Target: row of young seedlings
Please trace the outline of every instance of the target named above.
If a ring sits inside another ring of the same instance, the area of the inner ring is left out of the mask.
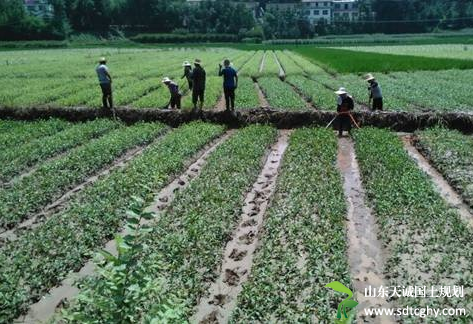
[[[434,294],[439,293],[439,286],[459,287],[464,286],[467,292],[471,286],[473,263],[471,241],[473,230],[460,216],[458,212],[446,203],[434,187],[431,179],[422,171],[408,154],[399,138],[393,133],[386,130],[367,128],[355,132],[356,151],[365,186],[380,227],[380,239],[383,243],[385,250],[389,252],[385,266],[390,285],[395,287],[426,286],[428,290],[434,285]],[[405,297],[392,294],[391,299],[398,305],[415,307],[446,308],[467,308],[473,301],[471,294],[466,293],[464,298],[459,297],[445,298],[421,298]],[[465,323],[471,322],[471,313],[453,318],[456,322]],[[437,318],[429,317],[429,323],[444,323],[450,319],[442,316]],[[418,317],[403,318],[403,323],[418,323]]]
[[[73,188],[98,171],[107,166],[131,148],[149,143],[166,130],[166,126],[159,123],[144,123],[129,127],[123,126],[109,132],[102,136],[72,150],[63,156],[43,163],[31,174],[0,190],[0,229],[9,229],[25,219],[29,218],[46,206],[61,197],[69,188]]]
[[[146,149],[142,154],[131,161],[123,168],[115,170],[109,175],[96,181],[71,199],[67,207],[52,215],[38,226],[24,232],[15,240],[7,243],[0,248],[0,279],[1,283],[0,294],[4,297],[0,311],[0,322],[10,322],[25,312],[29,306],[40,298],[49,290],[56,285],[71,271],[78,270],[91,255],[95,249],[113,236],[121,226],[124,216],[124,211],[130,207],[130,196],[143,196],[146,202],[151,202],[155,192],[163,187],[173,175],[182,172],[187,160],[207,143],[225,130],[221,126],[198,123],[191,123],[168,133]]]
[[[98,137],[119,126],[119,123],[108,120],[96,120],[82,124],[82,123],[73,125],[52,135],[39,137],[21,145],[13,147],[7,148],[0,152],[0,163],[4,166],[0,171],[0,183],[8,182],[25,170],[41,161],[67,151],[86,142],[91,139]],[[33,128],[35,123],[32,123]]]

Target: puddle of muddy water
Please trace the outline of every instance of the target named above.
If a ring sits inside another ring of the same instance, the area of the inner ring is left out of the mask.
[[[211,285],[206,296],[202,297],[195,310],[195,314],[190,320],[194,323],[227,323],[236,305],[238,295],[241,291],[243,283],[247,281],[253,262],[253,258],[259,239],[258,234],[261,229],[266,211],[276,187],[276,182],[283,155],[288,145],[290,131],[282,130],[277,141],[272,147],[261,172],[251,190],[246,197],[239,224],[232,236],[232,240],[228,242],[225,248],[219,276]]]

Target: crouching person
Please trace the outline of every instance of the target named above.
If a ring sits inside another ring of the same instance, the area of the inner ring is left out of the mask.
[[[168,87],[170,94],[170,100],[169,102],[165,108],[167,108],[176,109],[174,108],[180,109],[181,107],[181,95],[179,91],[179,87],[178,84],[177,84],[167,77],[162,80],[162,82]]]

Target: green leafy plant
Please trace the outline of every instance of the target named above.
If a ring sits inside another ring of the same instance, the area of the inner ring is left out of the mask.
[[[341,319],[343,313],[344,318],[348,320],[347,310],[347,308],[349,313],[351,309],[353,309],[359,304],[355,301],[350,299],[354,296],[353,295],[352,291],[341,283],[337,281],[333,281],[325,286],[326,288],[330,288],[338,292],[340,292],[348,295],[348,297],[342,301],[339,305],[337,309],[337,319]]]

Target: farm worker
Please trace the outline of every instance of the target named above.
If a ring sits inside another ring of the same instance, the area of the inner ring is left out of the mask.
[[[231,60],[225,59],[223,63],[224,67],[222,70],[222,64],[219,64],[219,76],[223,76],[223,84],[224,94],[225,98],[226,110],[229,111],[231,105],[231,110],[234,111],[235,107],[235,90],[238,86],[238,78],[237,71],[231,66],[230,61]]]
[[[344,128],[350,133],[351,131],[351,117],[350,113],[354,108],[354,102],[352,97],[348,93],[345,88],[341,87],[338,91],[334,92],[338,95],[337,102],[337,108],[339,125],[338,129],[339,133],[339,137],[342,137]]]
[[[187,78],[189,90],[192,90],[192,85],[193,87],[192,80],[192,65],[187,61],[186,60],[183,64],[184,69],[184,73],[182,77],[181,78],[182,80],[185,76],[186,80]]]
[[[111,84],[112,80],[108,67],[106,65],[106,58],[102,57],[99,61],[99,65],[96,67],[96,71],[102,92],[102,98],[103,108],[106,110],[113,109],[112,90]]]
[[[181,109],[181,95],[179,91],[179,87],[178,84],[177,84],[167,77],[165,77],[162,81],[168,88],[170,92],[170,100],[168,104],[167,103],[166,108],[170,106],[173,109],[177,107],[177,109]]]
[[[206,81],[206,73],[202,66],[202,63],[200,59],[196,59],[194,63],[194,68],[192,74],[193,89],[192,90],[192,99],[194,107],[193,110],[194,112],[197,111],[197,103],[199,100],[199,109],[202,110],[203,106],[205,89]]]
[[[367,74],[365,78],[369,85],[368,89],[369,93],[369,98],[370,104],[372,99],[372,109],[373,111],[378,110],[383,110],[383,99],[382,92],[381,88],[375,78],[372,74]]]

